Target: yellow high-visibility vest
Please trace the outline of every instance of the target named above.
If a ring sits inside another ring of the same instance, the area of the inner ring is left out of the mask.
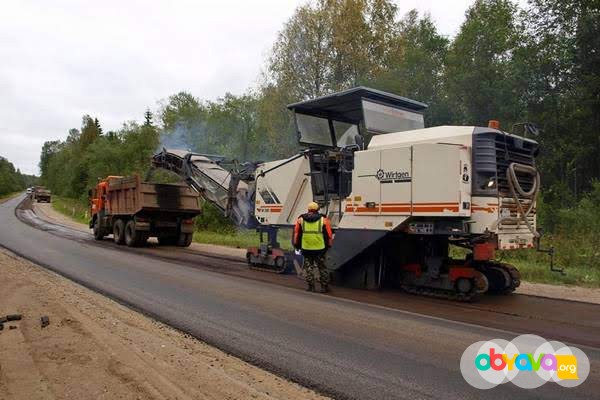
[[[324,250],[326,246],[325,245],[325,241],[322,230],[324,222],[322,216],[319,220],[312,222],[308,222],[303,219],[302,224],[302,241],[301,245],[303,250]]]

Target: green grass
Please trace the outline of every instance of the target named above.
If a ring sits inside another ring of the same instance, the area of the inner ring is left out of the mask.
[[[552,245],[555,246],[554,268],[564,268],[566,275],[551,271],[549,266],[550,262],[550,256],[531,249],[526,249],[502,252],[498,253],[499,258],[504,257],[503,261],[515,265],[521,272],[524,281],[554,284],[565,284],[590,287],[600,287],[600,239],[592,233],[569,232],[565,233],[544,236],[542,240],[542,247],[546,248]]]
[[[576,244],[565,238],[554,237],[550,242],[557,246],[554,263],[555,268],[564,268],[565,275],[550,270],[550,260],[549,256],[531,249],[526,249],[497,252],[496,260],[515,266],[520,272],[523,280],[529,282],[563,285],[572,285],[596,288],[600,287],[600,266],[588,264],[583,260],[584,256],[580,254],[578,259],[568,250],[569,244],[577,249],[575,253],[584,253],[581,243]],[[450,256],[459,259],[466,255],[467,251],[459,247],[451,246]],[[543,240],[544,245],[547,240]]]
[[[255,246],[259,243],[259,234],[253,231],[242,231],[234,233],[226,233],[207,231],[196,231],[194,234],[194,241],[200,243],[220,245],[225,246],[239,248],[245,248]]]
[[[194,232],[194,241],[199,243],[212,244],[238,248],[244,248],[258,246],[260,242],[260,235],[258,232],[246,230],[242,230],[227,232],[216,232],[208,230],[203,230]],[[287,250],[291,250],[291,230],[287,229],[281,229],[278,237],[281,247]],[[267,241],[267,235],[264,233],[264,240]]]
[[[78,199],[69,198],[53,195],[51,204],[52,204],[53,209],[77,222],[85,224],[89,222],[89,213],[87,204]]]
[[[600,288],[600,268],[596,265],[592,265],[582,262],[577,262],[577,258],[561,252],[563,244],[558,244],[554,262],[555,268],[564,268],[565,275],[550,270],[550,257],[534,250],[517,250],[509,252],[500,253],[498,257],[502,261],[513,265],[518,268],[524,281],[551,284],[573,285]]]
[[[596,269],[587,269],[576,267],[571,267],[565,266],[564,268],[566,275],[551,271],[549,267],[549,259],[544,263],[514,258],[506,257],[503,261],[513,265],[521,272],[522,280],[530,282],[565,285],[572,285],[596,288],[600,287],[600,272]]]
[[[17,192],[13,192],[0,195],[0,202],[2,202],[10,199],[22,193],[24,191],[21,191]]]

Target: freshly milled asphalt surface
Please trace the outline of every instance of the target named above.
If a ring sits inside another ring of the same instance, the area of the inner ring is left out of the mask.
[[[504,399],[524,398],[573,399],[600,398],[600,350],[582,347],[592,362],[591,373],[586,382],[576,389],[565,389],[551,382],[535,390],[520,389],[509,383],[484,392],[472,388],[463,380],[459,368],[460,357],[465,348],[476,341],[497,338],[512,339],[515,335],[511,333],[359,303],[327,296],[307,293],[286,287],[217,273],[207,270],[95,244],[82,238],[75,231],[70,238],[24,224],[15,217],[15,209],[22,196],[0,205],[0,245],[100,292],[244,359],[337,398],[375,399],[416,398],[465,399],[469,398]]]

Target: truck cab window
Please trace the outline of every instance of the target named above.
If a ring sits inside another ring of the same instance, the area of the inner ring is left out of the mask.
[[[365,125],[367,131],[379,134],[384,133],[399,132],[424,128],[424,118],[422,113],[418,111],[413,111],[397,107],[377,103],[372,101],[362,100]]]
[[[360,136],[358,126],[354,124],[333,120],[333,124],[336,140],[336,145],[341,148],[353,145],[359,144],[360,140]]]
[[[296,113],[296,121],[299,137],[302,144],[312,145],[327,146],[331,147],[333,146],[329,123],[328,119],[319,117]]]

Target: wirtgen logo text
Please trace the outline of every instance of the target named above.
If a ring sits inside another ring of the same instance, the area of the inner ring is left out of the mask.
[[[554,341],[547,341],[537,335],[522,335],[509,342],[502,339],[497,339],[477,342],[468,347],[462,355],[460,364],[462,375],[469,384],[479,389],[488,389],[510,381],[517,386],[530,389],[538,387],[551,380],[562,386],[573,387],[580,385],[588,376],[590,369],[589,359],[580,349]]]

